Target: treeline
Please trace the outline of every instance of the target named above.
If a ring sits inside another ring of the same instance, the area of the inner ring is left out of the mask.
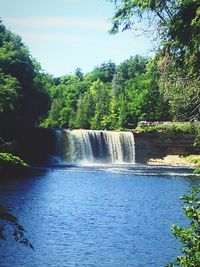
[[[89,73],[85,74],[78,68],[75,73],[56,78],[44,72],[37,61],[32,58],[27,48],[23,43],[20,37],[10,32],[1,21],[0,26],[0,136],[9,140],[14,139],[18,131],[35,126],[73,128],[100,129],[130,129],[135,127],[138,121],[145,120],[151,121],[166,120],[177,120],[182,121],[199,120],[200,96],[198,72],[199,68],[199,61],[194,57],[194,64],[189,65],[187,60],[188,54],[182,56],[185,62],[172,57],[171,55],[160,50],[154,58],[150,58],[138,55],[130,58],[118,65],[110,61],[97,66]]]
[[[155,62],[148,58],[136,55],[117,66],[112,62],[104,63],[96,68],[91,72],[85,75],[78,68],[74,75],[67,75],[53,81],[57,84],[51,87],[50,96],[52,104],[47,118],[42,125],[49,127],[79,128],[92,129],[115,129],[134,128],[139,120],[166,120],[170,119],[170,113],[167,105],[159,91],[158,78],[159,74]]]

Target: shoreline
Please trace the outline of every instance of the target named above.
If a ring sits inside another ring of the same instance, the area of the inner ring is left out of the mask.
[[[189,162],[186,157],[181,156],[177,155],[168,155],[162,158],[150,158],[147,163],[148,165],[153,166],[169,166],[182,167],[195,168],[196,166],[196,164]]]

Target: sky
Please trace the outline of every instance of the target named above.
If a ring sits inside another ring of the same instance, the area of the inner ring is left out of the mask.
[[[111,27],[111,18],[114,13],[114,4],[107,0],[36,0],[0,0],[1,12],[0,16],[3,22],[8,29],[22,37],[23,42],[29,49],[31,55],[40,63],[43,70],[48,73],[56,77],[72,73],[78,68],[81,68],[84,73],[90,72],[94,67],[110,60],[118,65],[125,60],[137,54],[146,55],[148,56],[153,54],[153,44],[151,40],[144,36],[139,36],[134,32],[128,31],[114,35],[108,34]]]

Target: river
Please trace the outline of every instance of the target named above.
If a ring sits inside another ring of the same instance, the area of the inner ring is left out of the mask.
[[[148,167],[144,165],[125,164],[127,165],[99,165],[95,166],[65,165],[49,166],[47,171],[37,175],[28,177],[7,179],[0,178],[0,203],[11,209],[12,213],[16,215],[27,231],[28,237],[35,248],[35,252],[16,242],[8,235],[7,240],[0,242],[0,267],[20,267],[24,266],[31,267],[66,267],[70,266],[125,267],[160,267],[172,261],[179,252],[180,245],[173,236],[170,229],[172,224],[187,225],[181,206],[180,196],[196,185],[200,185],[199,176],[192,175],[190,169]]]

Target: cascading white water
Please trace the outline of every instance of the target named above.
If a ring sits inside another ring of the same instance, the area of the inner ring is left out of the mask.
[[[90,141],[89,134],[85,134],[86,131],[84,130],[74,130],[69,132],[68,131],[69,148],[71,151],[70,150],[71,159],[73,162],[80,161],[78,162],[83,161],[94,162],[94,158],[93,154],[92,145]]]
[[[55,139],[54,153],[51,155],[49,159],[49,163],[54,164],[58,164],[62,163],[63,149],[63,137],[62,137],[63,135],[62,130],[58,129],[54,129]]]
[[[121,132],[93,130],[74,130],[70,131],[65,129],[62,136],[64,145],[63,146],[63,156],[68,162],[79,163],[109,163],[113,164],[130,163],[135,163],[135,145],[133,133],[129,132]]]

